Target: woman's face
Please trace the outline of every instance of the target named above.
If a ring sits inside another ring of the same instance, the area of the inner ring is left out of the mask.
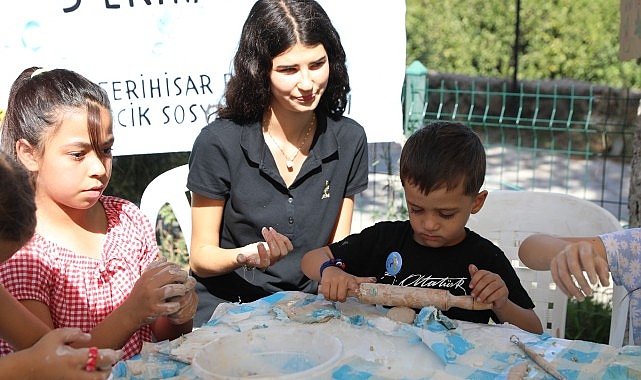
[[[310,111],[316,108],[327,85],[329,77],[329,60],[324,46],[320,44],[313,46],[304,46],[299,43],[272,59],[272,69],[270,73],[270,77],[272,98],[270,104],[272,108],[278,108],[291,111],[300,112]]]

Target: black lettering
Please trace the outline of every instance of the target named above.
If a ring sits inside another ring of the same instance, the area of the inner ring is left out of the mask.
[[[145,109],[143,113],[141,107],[138,107],[139,123],[139,125],[143,126],[142,125],[142,121],[144,117],[145,121],[146,119],[147,125],[151,125],[151,123],[148,117],[147,116],[147,112],[151,109],[147,108]]]
[[[165,106],[164,108],[163,106],[162,112],[165,117],[163,124],[167,125],[170,121],[171,120],[169,116],[166,112],[170,107],[169,106]]]
[[[105,4],[107,9],[119,9],[120,7],[120,5],[118,4],[111,5],[109,0],[105,0]]]
[[[156,83],[156,86],[154,86],[154,82],[153,84],[154,79],[150,79],[149,82],[150,86],[150,90],[151,98],[154,98],[154,90],[157,90],[158,97],[161,97],[160,84],[160,79],[158,78],[155,79]]]
[[[205,88],[210,92],[208,93],[213,94],[213,92],[209,86],[211,82],[210,76],[203,74],[200,75],[201,87],[201,93],[204,94],[205,92]]]
[[[123,109],[119,111],[117,115],[117,120],[120,126],[127,127],[127,125],[123,123],[121,119],[121,115],[125,112],[125,109]]]
[[[74,11],[78,9],[80,5],[81,0],[77,0],[75,4],[72,6],[67,8],[63,8],[63,12],[65,13],[69,13]]]
[[[127,90],[126,91],[128,99],[130,99],[132,98],[131,93],[137,99],[139,98],[136,92],[136,87],[137,87],[135,82],[131,80],[126,80],[126,86]],[[144,98],[144,93],[143,96]]]
[[[178,105],[174,110],[174,119],[178,124],[182,124],[184,121],[185,117],[185,113],[184,108],[180,105]],[[178,118],[178,112],[180,109],[180,121]]]
[[[194,122],[197,120],[197,116],[194,110],[197,106],[196,104],[192,104],[189,108],[189,110],[190,114],[194,117],[189,121],[193,123]]]
[[[192,76],[189,76],[187,82],[186,95],[188,95],[189,91],[192,90],[196,92],[197,95],[198,93],[198,91],[191,77]]]
[[[182,77],[176,77],[174,80],[174,86],[176,87],[177,91],[177,93],[175,95],[177,96],[182,94],[182,90],[178,82],[181,78]]]

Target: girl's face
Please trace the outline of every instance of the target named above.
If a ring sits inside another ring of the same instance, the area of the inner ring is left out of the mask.
[[[431,191],[427,196],[421,192],[419,188],[410,183],[406,183],[404,187],[410,222],[412,227],[415,241],[421,245],[434,248],[456,245],[462,241],[466,235],[464,228],[471,214],[479,211],[483,205],[487,192],[483,191],[474,197],[465,195],[461,184],[454,189],[448,191],[445,187]]]
[[[109,182],[112,168],[112,159],[111,150],[114,140],[111,115],[108,110],[101,108],[100,115],[102,130],[100,138],[100,146],[101,152],[95,152],[92,147],[87,126],[87,112],[83,110],[73,110],[65,113],[62,117],[62,124],[45,137],[45,148],[42,156],[38,157],[38,163],[36,187],[37,199],[49,199],[58,204],[75,209],[88,209],[96,203]]]
[[[310,111],[316,108],[327,85],[329,77],[329,63],[326,51],[322,43],[311,47],[297,44],[272,60],[272,68],[270,75],[272,98],[270,104],[273,108],[278,108],[298,112]]]

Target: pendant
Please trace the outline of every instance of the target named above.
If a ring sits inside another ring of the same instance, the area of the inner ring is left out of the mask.
[[[294,162],[291,160],[287,160],[286,163],[287,168],[290,170],[292,170],[294,166]]]

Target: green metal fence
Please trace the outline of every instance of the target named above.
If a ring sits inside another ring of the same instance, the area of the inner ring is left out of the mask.
[[[458,120],[471,126],[482,138],[486,147],[488,162],[486,185],[488,189],[514,189],[563,192],[589,200],[609,210],[626,226],[628,221],[628,197],[634,128],[640,95],[625,90],[572,81],[531,81],[514,84],[509,80],[486,78],[472,78],[458,75],[431,73],[416,63],[408,67],[403,97],[404,111],[404,129],[406,136],[426,122],[434,120]],[[374,144],[370,151],[372,162],[370,191],[379,193],[363,196],[358,205],[363,208],[371,207],[381,219],[399,213],[399,199],[398,186],[393,177],[399,173],[394,164],[401,147],[396,144]],[[386,203],[389,215],[383,215]]]

